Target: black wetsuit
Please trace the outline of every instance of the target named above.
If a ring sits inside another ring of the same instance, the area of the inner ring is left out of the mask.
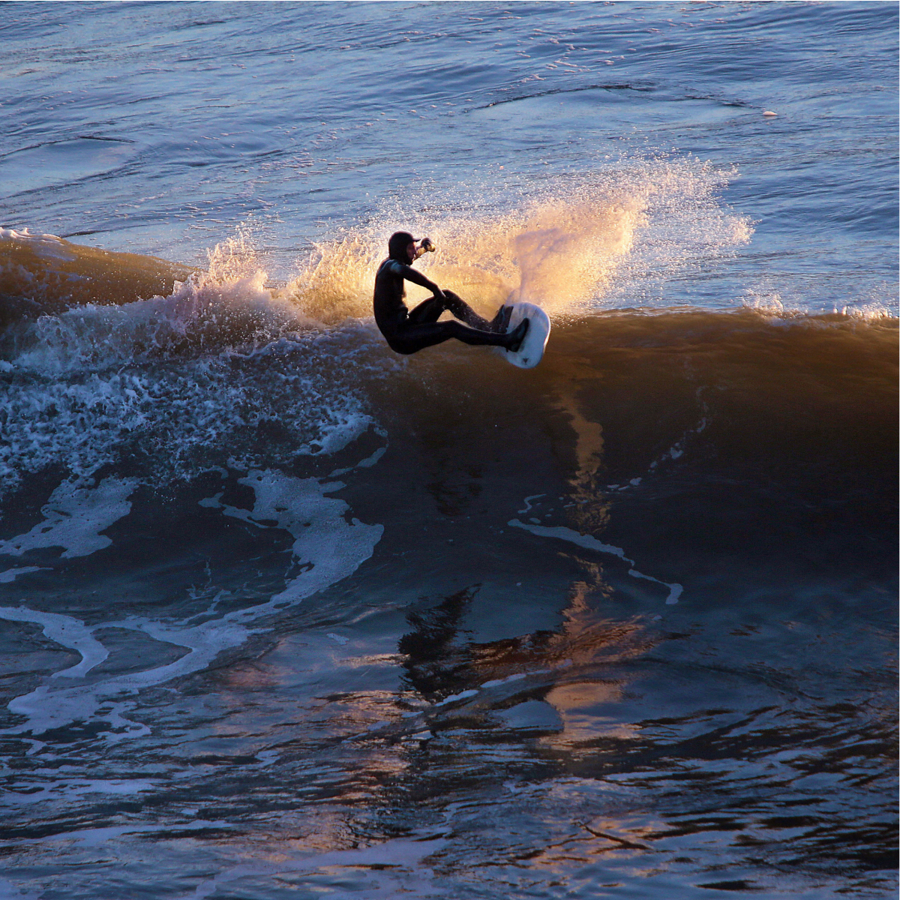
[[[373,305],[375,320],[391,349],[400,354],[410,354],[453,338],[472,345],[514,346],[521,341],[522,334],[508,334],[497,331],[501,316],[490,323],[478,315],[457,295],[450,291],[443,291],[423,274],[393,257],[383,260],[376,274]],[[432,291],[434,295],[410,311],[405,304],[405,279]],[[436,321],[445,310],[461,321]]]

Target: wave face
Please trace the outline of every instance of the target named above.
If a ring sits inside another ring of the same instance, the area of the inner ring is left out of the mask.
[[[881,310],[823,315],[786,312],[778,303],[749,302],[737,310],[608,308],[644,275],[647,257],[676,271],[747,241],[749,224],[719,209],[709,197],[710,184],[685,188],[685,173],[667,168],[652,181],[642,169],[630,185],[579,187],[576,198],[542,201],[493,222],[451,217],[433,233],[445,250],[428,270],[432,278],[465,294],[485,314],[520,297],[539,301],[554,317],[553,339],[541,369],[518,382],[496,355],[448,345],[405,361],[388,352],[369,315],[371,280],[380,258],[373,234],[351,233],[315,248],[289,281],[273,285],[247,236],[218,245],[202,273],[149,257],[96,251],[47,235],[3,231],[4,289],[23,303],[2,336],[3,370],[9,389],[3,398],[1,486],[13,491],[29,475],[56,466],[82,479],[134,455],[157,476],[190,478],[198,461],[240,459],[248,468],[342,447],[369,429],[381,429],[412,402],[390,386],[412,377],[435,383],[433,405],[448,412],[462,395],[474,422],[489,420],[516,434],[522,413],[510,419],[512,397],[526,398],[544,430],[562,414],[579,435],[574,452],[584,465],[589,489],[630,484],[683,456],[686,443],[704,447],[705,463],[742,468],[757,458],[758,468],[745,476],[763,481],[776,470],[812,484],[832,467],[851,474],[869,470],[866,454],[886,454],[896,385],[895,319]],[[690,217],[697,247],[672,254],[661,237],[672,225]],[[679,209],[658,222],[647,211],[668,181],[676,183],[663,205]],[[644,260],[631,250],[642,241]]]

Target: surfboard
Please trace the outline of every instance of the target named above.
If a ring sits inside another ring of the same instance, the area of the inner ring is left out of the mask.
[[[530,320],[528,331],[519,350],[514,353],[500,348],[496,349],[512,364],[521,368],[533,368],[541,361],[548,339],[551,328],[551,322],[546,312],[536,305],[526,302],[511,303],[512,311],[506,331],[511,332],[526,318]]]

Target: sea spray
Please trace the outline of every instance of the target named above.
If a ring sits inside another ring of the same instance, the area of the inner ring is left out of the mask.
[[[719,195],[738,174],[735,169],[718,169],[693,159],[627,158],[614,165],[554,179],[515,193],[481,184],[469,194],[457,185],[450,191],[412,186],[404,205],[392,198],[368,224],[343,228],[335,237],[317,242],[309,253],[297,260],[296,271],[283,290],[309,318],[328,324],[371,315],[372,284],[377,266],[386,254],[387,239],[394,230],[411,229],[417,236],[428,233],[438,249],[416,265],[440,286],[456,291],[484,315],[503,303],[521,300],[538,303],[554,317],[579,316],[626,301],[630,306],[648,278],[657,284],[748,243],[753,223],[722,205]],[[428,297],[426,290],[410,284],[408,306]]]

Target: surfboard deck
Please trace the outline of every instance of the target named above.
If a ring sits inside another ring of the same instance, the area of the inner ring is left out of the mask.
[[[511,364],[520,368],[533,368],[541,361],[549,336],[551,325],[549,317],[540,307],[528,302],[518,302],[511,305],[512,311],[506,331],[511,332],[526,318],[530,320],[529,328],[525,338],[518,351],[514,353],[500,348],[496,348]]]

